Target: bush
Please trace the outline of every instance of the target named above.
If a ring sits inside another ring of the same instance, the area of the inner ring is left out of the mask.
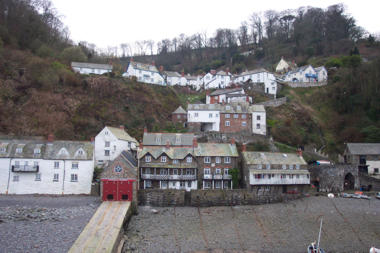
[[[54,49],[53,51],[50,47],[44,44],[40,46],[37,50],[36,54],[41,57],[44,58],[50,57],[54,57],[55,55]]]
[[[60,55],[61,59],[67,63],[70,63],[74,61],[80,62],[84,62],[87,61],[87,57],[86,56],[83,52],[81,48],[76,46],[72,46],[74,47],[69,47],[64,49]]]

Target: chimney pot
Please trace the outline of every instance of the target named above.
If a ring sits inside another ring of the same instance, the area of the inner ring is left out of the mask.
[[[53,142],[54,140],[54,135],[52,133],[48,135],[48,142]]]
[[[152,65],[155,66],[155,61],[152,61]]]
[[[244,142],[242,145],[242,152],[246,152],[246,144]]]
[[[118,127],[122,130],[124,130],[125,129],[124,125],[121,125]]]
[[[92,142],[90,143],[94,143],[95,141],[95,137],[91,137],[90,141]]]
[[[159,69],[161,73],[162,71],[163,73],[164,69],[163,64],[162,66],[161,64]]]
[[[142,140],[139,144],[139,148],[142,149],[143,149],[143,144]]]
[[[302,152],[301,148],[298,148],[297,151],[297,155],[300,157],[302,157]]]
[[[185,75],[184,71],[182,71],[181,74],[182,77],[186,76]]]
[[[166,149],[169,149],[170,148],[170,144],[169,139],[166,143]]]
[[[231,144],[235,144],[235,139],[233,138],[231,138],[230,142],[231,140]]]
[[[147,133],[148,133],[147,127],[145,125],[144,130],[144,134]]]

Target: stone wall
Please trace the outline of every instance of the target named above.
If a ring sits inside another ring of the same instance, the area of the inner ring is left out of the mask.
[[[315,87],[319,87],[327,85],[327,84],[326,80],[325,82],[309,83],[311,82],[286,82],[286,86],[287,85],[293,88],[298,88]]]
[[[287,97],[283,97],[279,98],[263,102],[259,103],[256,104],[260,105],[264,105],[266,107],[277,107],[286,103],[287,101]]]
[[[367,186],[365,187],[370,188],[371,191],[380,191],[380,179],[375,178],[370,176],[367,174],[363,173],[359,173],[360,182],[360,186]]]
[[[282,193],[282,186],[268,187],[257,186],[250,190],[243,189],[227,190],[193,190],[189,192],[186,192],[182,190],[139,190],[138,194],[139,198],[139,205],[160,206],[193,206],[197,207],[218,206],[241,205],[254,205],[272,203],[286,201],[296,199],[302,197],[303,192],[308,189],[308,186],[304,186],[297,188],[302,190],[297,193],[293,194]]]
[[[267,136],[249,133],[244,134],[244,132],[240,133],[229,133],[209,132],[196,132],[196,137],[202,139],[202,141],[209,142],[216,142],[221,143],[230,142],[231,138],[234,138],[236,142],[241,143],[251,143],[264,142],[268,142],[268,138]]]
[[[185,190],[173,190],[167,189],[169,190],[153,189],[142,189],[138,190],[138,201],[139,205],[158,206],[184,206],[185,204]]]
[[[319,191],[326,192],[340,192],[344,191],[344,181],[346,176],[350,173],[355,178],[354,187],[355,189],[359,189],[360,186],[358,172],[358,167],[347,164],[338,164],[336,165],[315,165],[309,167],[310,175],[310,180],[311,184],[318,185]]]

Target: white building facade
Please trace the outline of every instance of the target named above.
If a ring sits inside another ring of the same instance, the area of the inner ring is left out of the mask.
[[[146,64],[137,62],[131,61],[125,73],[123,73],[123,77],[136,77],[137,81],[145,83],[160,85],[166,85],[165,79],[164,78],[160,73],[156,67],[155,65]]]
[[[11,139],[7,140],[0,140],[2,144],[7,143],[5,152],[0,152],[0,194],[52,194],[56,195],[61,194],[90,194],[94,168],[93,144],[89,142],[28,140],[18,140]]]
[[[265,107],[262,105],[252,105],[253,108],[252,113],[252,132],[253,134],[266,135],[266,114]]]
[[[322,82],[327,81],[328,77],[328,73],[325,67],[323,66],[322,66],[315,68],[315,69],[317,76],[317,80],[318,82]]]
[[[265,93],[274,95],[277,94],[277,83],[274,74],[262,68],[258,69],[252,70],[251,71],[247,71],[242,73],[236,77],[235,82],[242,83],[248,82],[255,83],[264,83],[264,91]]]
[[[136,150],[138,144],[136,139],[130,136],[125,130],[123,126],[118,128],[114,127],[107,126],[101,130],[95,138],[95,162],[97,166],[104,166],[107,162],[112,161],[119,156],[122,151]]]
[[[204,131],[214,131],[218,132],[219,131],[220,121],[220,105],[216,104],[189,104],[188,107],[188,116],[187,120],[189,124],[196,123],[201,124],[201,130]]]
[[[284,79],[284,81],[289,82],[317,82],[318,80],[317,74],[315,70],[311,65],[306,65],[308,66],[303,66],[289,72],[285,74]]]
[[[223,71],[219,71],[217,72],[214,70],[212,70],[204,76],[202,80],[203,82],[204,89],[208,89],[225,88],[229,86],[231,82],[231,73]]]
[[[77,62],[73,62],[72,61],[71,66],[75,73],[76,72],[82,74],[96,74],[100,75],[106,73],[111,73],[113,68],[112,65],[104,64],[87,63]]]

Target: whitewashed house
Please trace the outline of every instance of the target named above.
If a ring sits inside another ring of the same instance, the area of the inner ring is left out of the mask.
[[[252,98],[247,95],[246,94],[243,88],[234,88],[232,89],[224,89],[216,90],[211,93],[206,93],[206,104],[216,104],[227,103],[244,102],[248,102],[252,103]]]
[[[196,90],[200,90],[202,87],[202,78],[204,77],[200,76],[196,76],[186,75],[185,77],[187,81],[187,85],[190,86]]]
[[[265,93],[275,95],[277,92],[277,83],[274,74],[268,71],[263,68],[259,68],[259,69],[252,70],[243,72],[235,78],[235,82],[240,83],[247,83],[245,82],[254,83],[264,83],[264,91]]]
[[[323,66],[322,66],[315,68],[315,69],[317,76],[317,78],[318,82],[322,82],[327,81],[328,77],[328,73],[325,67]]]
[[[216,72],[216,70],[210,70],[210,72],[206,74],[203,78],[203,83],[204,89],[227,88],[230,84],[231,82],[231,77],[232,77],[231,73],[223,71],[220,71]]]
[[[252,107],[252,133],[262,135],[266,135],[266,111],[264,106],[262,105],[254,105],[250,106]]]
[[[276,67],[276,72],[278,72],[279,73],[288,71],[290,68],[290,66],[283,58],[282,56],[281,59],[278,63]]]
[[[310,174],[307,168],[307,164],[303,158],[301,153],[295,154],[291,153],[259,152],[249,152],[245,151],[245,145],[243,145],[243,150],[242,154],[243,160],[243,181],[247,189],[268,190],[276,190],[280,193],[292,192],[293,193],[303,191],[303,186],[308,186],[310,183]]]
[[[94,168],[94,158],[93,153],[94,147],[91,142],[63,141],[54,141],[52,136],[49,136],[48,140],[34,139],[0,139],[0,194],[90,194]]]
[[[306,65],[308,66],[303,66],[295,69],[286,73],[284,77],[284,81],[287,82],[304,82],[302,83],[311,82],[317,82],[318,79],[317,74],[315,70],[311,65]]]
[[[113,68],[112,65],[106,64],[85,63],[79,62],[73,62],[72,61],[71,66],[75,73],[76,72],[82,74],[96,74],[100,75],[106,73],[111,73]]]
[[[221,105],[217,104],[188,104],[188,115],[187,119],[189,127],[193,127],[198,128],[202,131],[214,131],[218,132],[220,124],[220,116],[219,114],[221,109]]]
[[[164,71],[163,76],[165,77],[167,85],[173,86],[174,85],[180,85],[181,83],[181,76],[178,72],[168,71]]]
[[[145,83],[161,85],[166,85],[165,79],[164,78],[160,73],[156,67],[156,66],[152,64],[148,64],[131,61],[125,73],[123,73],[123,77],[136,77],[137,81]]]
[[[102,166],[108,162],[113,160],[120,155],[121,152],[127,150],[136,151],[138,144],[137,140],[129,135],[125,130],[123,125],[118,128],[114,127],[106,126],[98,134],[95,138],[95,164],[98,166]]]

